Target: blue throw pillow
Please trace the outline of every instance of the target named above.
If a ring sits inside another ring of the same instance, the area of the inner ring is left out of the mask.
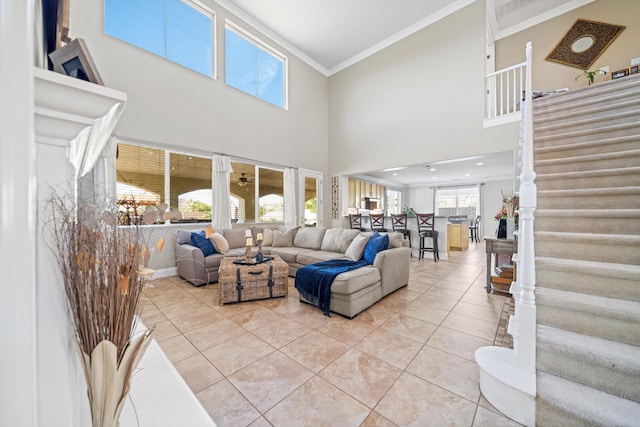
[[[205,237],[206,233],[203,231],[199,233],[191,233],[191,245],[198,247],[202,251],[204,256],[206,257],[215,253],[216,253],[215,249],[212,244],[210,240]]]
[[[389,239],[388,235],[381,235],[376,231],[371,237],[365,248],[363,259],[372,265],[378,252],[388,249],[389,245]]]

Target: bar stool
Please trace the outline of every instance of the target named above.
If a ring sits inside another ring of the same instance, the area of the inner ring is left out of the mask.
[[[365,231],[365,230],[362,226],[362,215],[360,214],[349,214],[350,224],[350,228],[352,229],[356,229],[361,231]]]
[[[425,252],[433,252],[434,256],[434,263],[439,259],[438,238],[438,231],[435,230],[435,214],[430,213],[428,214],[416,214],[418,226],[418,231],[420,239],[419,256],[419,260],[423,258]],[[426,239],[432,239],[432,246],[426,246]]]
[[[388,231],[384,228],[384,214],[369,214],[371,230],[374,231],[384,232]]]
[[[411,235],[410,230],[407,229],[407,214],[391,214],[392,224],[392,228],[394,232],[398,232],[403,234],[403,237],[409,240],[409,246],[411,249]]]
[[[469,228],[470,232],[470,239],[475,242],[479,242],[479,234],[478,236],[479,229],[479,225],[481,220],[481,216],[479,214],[474,221],[472,219],[472,223]]]

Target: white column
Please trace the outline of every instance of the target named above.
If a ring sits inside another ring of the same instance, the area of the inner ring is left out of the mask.
[[[0,5],[0,50],[4,59],[0,63],[0,154],[0,340],[2,347],[0,357],[0,425],[37,426],[37,390],[36,337],[36,198],[33,75],[34,37],[34,0],[1,0]]]

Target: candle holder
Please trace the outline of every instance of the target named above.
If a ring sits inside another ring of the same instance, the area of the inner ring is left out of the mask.
[[[260,262],[263,260],[264,256],[262,250],[262,244],[263,240],[257,240],[258,246],[258,252],[256,256],[256,261]]]

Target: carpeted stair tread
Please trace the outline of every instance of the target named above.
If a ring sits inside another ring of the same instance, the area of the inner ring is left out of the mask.
[[[632,150],[618,151],[610,152],[606,152],[595,154],[590,154],[550,159],[542,159],[534,161],[536,166],[563,165],[582,162],[589,162],[600,161],[640,156],[640,149],[636,149]]]
[[[640,266],[634,265],[588,261],[542,257],[536,257],[536,264],[537,268],[542,268],[548,270],[562,272],[573,272],[608,278],[608,277],[626,280],[635,280],[640,281]]]
[[[554,152],[576,150],[595,147],[603,149],[607,146],[632,143],[637,143],[637,146],[640,147],[640,134],[632,134],[623,136],[604,138],[586,141],[581,141],[556,145],[544,146],[534,143],[534,154],[542,154]]]
[[[573,138],[578,138],[582,139],[596,136],[601,134],[610,133],[630,132],[635,135],[640,127],[640,123],[633,121],[635,122],[630,122],[594,128],[583,129],[561,133],[555,133],[550,135],[534,136],[534,144],[539,144],[551,141],[561,141]]]
[[[590,336],[545,325],[537,325],[537,335],[540,345],[553,352],[573,356],[595,365],[600,365],[620,371],[630,375],[640,376],[640,348],[632,345]]]
[[[611,169],[604,169],[584,171],[561,172],[551,173],[541,173],[536,175],[536,181],[544,180],[563,179],[578,179],[615,176],[630,175],[635,175],[640,174],[640,166],[638,167],[630,167]]]
[[[580,107],[563,110],[551,109],[552,108],[542,109],[534,109],[533,116],[534,127],[548,122],[553,122],[564,121],[575,118],[582,118],[586,115],[598,114],[603,112],[608,113],[615,109],[633,108],[640,105],[640,86],[625,93],[616,93],[615,95],[599,97],[594,97],[581,103]],[[637,95],[639,98],[632,98]]]
[[[561,129],[565,129],[569,128],[577,131],[582,129],[586,126],[593,128],[593,126],[600,126],[601,124],[608,123],[612,126],[616,123],[625,123],[629,119],[633,120],[640,116],[640,110],[632,110],[623,112],[617,111],[613,113],[609,112],[609,114],[602,114],[596,117],[588,117],[577,120],[573,120],[569,123],[555,123],[543,125],[544,121],[540,122],[536,127],[536,131],[537,135],[543,136],[543,134],[555,131]]]
[[[624,300],[619,299],[573,292],[569,292],[561,290],[541,287],[536,288],[536,298],[539,305],[554,307],[559,307],[566,311],[566,310],[585,313],[600,317],[635,323],[640,322],[640,302]]]
[[[616,187],[594,188],[569,189],[553,190],[542,190],[538,191],[538,199],[545,197],[560,197],[564,198],[571,197],[607,196],[631,196],[640,195],[640,186],[629,186],[625,187]],[[637,205],[640,209],[640,198]]]
[[[600,219],[611,218],[625,219],[630,218],[640,218],[640,209],[578,209],[574,210],[560,209],[540,209],[535,211],[537,217],[573,218],[596,218]]]
[[[538,406],[536,417],[538,425],[610,426],[631,427],[637,427],[640,419],[640,404],[627,399],[622,398],[552,375],[538,371],[537,376],[537,387],[538,399],[542,401]],[[547,418],[545,414],[540,412],[545,410],[547,405],[559,411],[561,413]],[[564,415],[564,419],[559,418]]]
[[[535,239],[538,240],[559,242],[580,243],[584,243],[598,245],[615,245],[636,247],[640,248],[640,235],[606,234],[584,233],[558,232],[540,231],[535,233]]]

